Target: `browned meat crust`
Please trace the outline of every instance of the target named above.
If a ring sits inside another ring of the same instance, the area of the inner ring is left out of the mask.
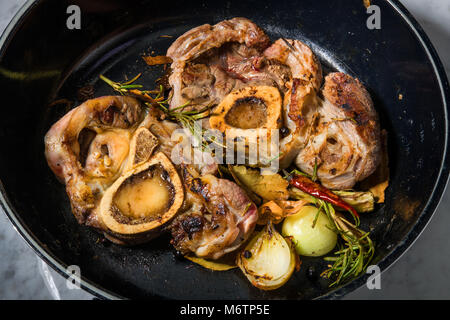
[[[380,131],[378,117],[369,94],[362,84],[357,80],[343,73],[330,73],[325,79],[325,84],[322,92],[324,100],[319,102],[315,111],[317,118],[317,122],[309,136],[306,146],[301,150],[296,159],[296,165],[306,172],[312,174],[316,165],[318,169],[318,177],[324,186],[335,189],[347,189],[353,187],[355,183],[364,179],[374,172],[380,161]]]
[[[172,72],[168,82],[172,88],[171,108],[177,107],[190,101],[190,108],[200,109],[205,106],[218,104],[231,91],[251,85],[273,85],[283,91],[287,91],[286,84],[291,78],[290,70],[287,66],[274,60],[267,59],[263,54],[264,49],[270,45],[270,40],[259,27],[249,20],[244,18],[236,18],[229,20],[223,21],[213,26],[205,25],[193,29],[184,34],[171,45],[167,53],[173,60],[171,67]]]
[[[270,43],[270,39],[265,35],[264,31],[251,21],[249,19],[237,17],[229,20],[222,21],[212,26],[207,24],[191,29],[176,39],[167,51],[167,55],[175,61],[186,61],[196,57],[208,50],[213,48],[217,48],[228,42],[235,42],[242,43],[249,48],[253,47],[262,50],[266,48]]]
[[[128,154],[130,134],[129,130],[142,120],[143,114],[140,104],[136,99],[130,97],[114,96],[105,96],[87,101],[72,110],[52,126],[45,137],[45,153],[49,166],[58,178],[66,184],[66,190],[69,197],[73,212],[79,223],[86,223],[89,218],[94,225],[98,223],[95,216],[90,216],[106,188],[114,182],[121,170],[125,159]],[[93,133],[92,141],[83,142],[85,129]],[[83,144],[88,146],[89,150],[83,150]]]
[[[316,93],[320,88],[322,81],[322,71],[320,63],[310,48],[299,40],[285,39],[279,39],[264,51],[264,56],[271,61],[275,61],[289,67],[292,77],[287,85],[289,89],[285,96],[283,104],[285,127],[289,129],[289,134],[280,140],[280,155],[279,161],[280,168],[285,168],[289,166],[308,140],[312,128],[315,122],[315,110],[317,107]]]
[[[288,66],[291,70],[293,77],[300,80],[305,83],[312,86],[317,91],[320,87],[323,79],[322,76],[322,70],[321,65],[317,58],[308,46],[299,40],[285,39],[278,39],[269,47],[264,52],[264,56],[270,59],[278,61],[283,64]]]
[[[340,107],[343,111],[346,117],[353,119],[356,124],[357,131],[365,143],[372,146],[368,151],[375,156],[374,163],[378,165],[378,160],[376,159],[379,155],[380,141],[380,137],[379,120],[371,98],[365,87],[359,81],[346,74],[337,72],[326,75],[325,84],[322,92],[324,97],[330,101],[334,105]],[[373,171],[371,167],[366,171]]]
[[[242,243],[246,241],[254,229],[258,216],[256,207],[241,188],[229,180],[217,178],[211,175],[199,176],[192,167],[183,166],[182,174],[186,189],[185,212],[176,218],[171,225],[172,238],[171,242],[177,250],[184,254],[192,252],[201,257],[213,259],[217,259],[229,252],[236,250]]]

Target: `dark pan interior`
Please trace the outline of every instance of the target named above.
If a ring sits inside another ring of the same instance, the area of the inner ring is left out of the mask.
[[[123,1],[119,0],[75,1],[48,0],[35,3],[18,23],[3,46],[0,57],[0,87],[3,91],[0,121],[0,176],[8,214],[37,252],[58,269],[68,265],[79,265],[86,286],[96,294],[105,295],[105,290],[123,298],[221,299],[307,299],[321,297],[337,297],[350,291],[363,283],[367,275],[333,292],[318,275],[324,266],[321,258],[304,259],[302,267],[282,288],[267,293],[252,287],[240,271],[213,272],[174,256],[166,235],[145,245],[131,248],[110,244],[94,231],[78,225],[72,215],[64,188],[48,169],[44,156],[43,136],[51,125],[70,109],[64,104],[48,105],[58,99],[67,99],[77,105],[77,90],[87,85],[94,85],[96,96],[114,93],[97,78],[101,73],[118,81],[143,71],[142,81],[152,82],[161,75],[161,67],[147,67],[140,57],[144,53],[164,54],[173,40],[160,35],[178,36],[192,27],[237,16],[248,17],[258,24],[275,40],[281,36],[305,40],[320,58],[326,72],[339,69],[359,78],[369,89],[381,118],[382,128],[387,128],[391,176],[385,204],[376,211],[362,216],[362,229],[371,230],[377,247],[374,261],[385,270],[416,238],[431,216],[442,194],[448,174],[446,165],[447,115],[437,75],[427,53],[410,27],[387,1],[371,1],[381,7],[382,27],[379,31],[366,28],[367,13],[362,0],[302,1],[283,0],[269,1]],[[66,7],[71,4],[79,4],[82,12],[82,30],[67,30],[66,25]]]

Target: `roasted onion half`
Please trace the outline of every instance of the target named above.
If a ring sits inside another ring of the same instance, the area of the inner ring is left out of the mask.
[[[163,226],[175,216],[184,201],[184,192],[179,175],[171,162],[163,153],[159,152],[141,165],[130,170],[117,179],[104,195],[100,204],[100,217],[107,229],[107,234],[126,243],[129,238],[134,239],[138,237],[149,239],[159,234]]]
[[[236,263],[251,283],[255,286],[263,290],[273,290],[279,288],[287,282],[293,273],[298,261],[298,257],[289,238],[285,238],[274,229],[270,222],[264,229],[256,234],[242,251],[237,256]]]

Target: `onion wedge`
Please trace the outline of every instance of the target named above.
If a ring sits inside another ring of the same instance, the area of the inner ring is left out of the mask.
[[[254,286],[264,290],[273,290],[278,288],[287,282],[293,273],[298,261],[294,248],[289,238],[285,238],[274,229],[270,222],[264,229],[256,234],[242,251],[238,253],[236,263],[248,279]]]

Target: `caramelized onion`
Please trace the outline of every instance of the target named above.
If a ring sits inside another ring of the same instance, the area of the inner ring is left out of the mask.
[[[270,222],[267,227],[255,235],[244,249],[237,256],[236,262],[239,267],[252,284],[257,287],[264,290],[273,290],[279,288],[287,282],[293,273],[296,266],[297,257],[295,251],[289,238],[285,238],[278,233],[273,227]]]

